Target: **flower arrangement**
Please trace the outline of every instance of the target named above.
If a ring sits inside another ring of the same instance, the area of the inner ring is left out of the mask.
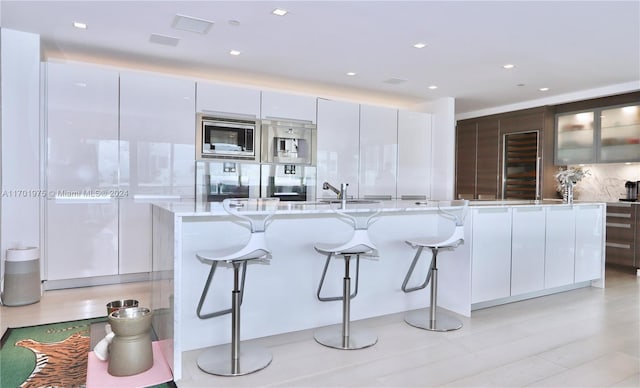
[[[557,180],[561,186],[574,185],[581,180],[586,176],[590,174],[590,170],[583,170],[582,167],[568,167],[566,170],[560,169],[558,173],[555,176]]]

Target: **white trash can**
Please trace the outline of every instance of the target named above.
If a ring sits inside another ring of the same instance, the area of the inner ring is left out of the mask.
[[[2,295],[2,303],[7,306],[18,306],[36,303],[40,301],[41,295],[40,262],[39,257],[39,249],[35,247],[27,247],[25,248],[13,248],[7,249],[6,256],[4,276],[4,285]]]

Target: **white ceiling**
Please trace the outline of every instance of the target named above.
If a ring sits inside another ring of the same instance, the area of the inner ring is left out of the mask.
[[[304,91],[327,97],[337,97],[398,106],[410,106],[442,97],[455,97],[457,114],[615,85],[628,89],[640,89],[640,1],[244,1],[2,1],[0,5],[0,21],[2,27],[40,34],[44,58],[87,61],[176,73],[262,87]],[[207,35],[175,29],[171,26],[177,13],[215,22]],[[151,33],[180,38],[176,47],[149,42]],[[284,18],[270,14],[276,6],[289,10]],[[74,20],[88,23],[86,31],[71,27]],[[407,80],[399,85],[382,82],[393,78]],[[420,50],[412,46],[422,41],[428,45]],[[514,69],[506,70],[501,67],[507,63],[516,64]],[[231,49],[242,51],[240,56],[228,55]],[[431,85],[438,85],[436,90],[427,89]],[[549,87],[547,92],[538,91],[542,87]],[[346,76],[352,70],[357,76]]]

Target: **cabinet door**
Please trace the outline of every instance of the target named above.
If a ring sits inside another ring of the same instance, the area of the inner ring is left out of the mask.
[[[145,73],[121,73],[120,137],[121,177],[121,187],[128,195],[121,199],[120,228],[120,274],[151,271],[151,201],[190,199],[194,199],[195,169],[194,157],[195,153],[195,83],[191,81]]]
[[[110,198],[118,186],[118,73],[87,65],[49,63],[47,67],[47,117],[47,190],[55,194],[49,197],[46,204],[45,252],[46,276],[48,280],[70,279],[93,276],[116,275],[118,261],[117,200]]]
[[[430,199],[431,179],[431,159],[432,155],[431,148],[431,115],[427,113],[405,111],[402,110],[398,112],[398,160],[397,197],[401,198],[404,196],[424,196],[426,199]]]
[[[543,207],[536,207],[513,208],[512,244],[511,295],[515,295],[538,291],[544,289],[545,227],[546,214]]]
[[[397,110],[389,108],[364,105],[360,107],[360,148],[359,153],[360,161],[359,188],[361,197],[395,197],[396,193],[397,161]]]
[[[322,189],[322,183],[326,181],[339,188],[341,183],[349,183],[348,196],[358,197],[358,156],[359,134],[359,104],[319,99],[318,104],[317,145],[317,198],[336,198],[334,193]]]
[[[557,115],[556,120],[556,144],[555,161],[557,165],[562,165],[595,162],[596,158],[595,151],[595,119],[593,111],[585,111],[583,112]]]
[[[511,252],[511,209],[504,208],[473,209],[473,238],[471,250],[472,260],[472,303],[482,302],[510,296]]]
[[[576,231],[575,279],[575,282],[597,279],[601,278],[603,275],[602,267],[604,262],[603,257],[604,251],[603,247],[604,239],[603,231],[604,213],[604,209],[599,205],[582,205],[575,207]]]
[[[316,97],[289,94],[267,91],[262,91],[262,118],[279,118],[301,120],[316,122]]]
[[[260,117],[260,91],[256,89],[237,87],[226,85],[202,82],[197,82],[197,112],[208,112],[222,114],[240,114]]]
[[[602,110],[600,114],[601,119],[599,161],[604,162],[636,162],[640,161],[640,104],[634,104],[621,107]]]
[[[496,199],[500,198],[500,176],[499,137],[499,126],[497,118],[496,120],[482,120],[478,121],[477,132],[476,164],[476,198],[481,199]]]
[[[547,221],[546,226],[545,261],[545,288],[550,288],[572,284],[574,282],[575,246],[575,218],[574,211],[572,206],[563,206],[560,205],[547,207],[546,212]]]
[[[456,194],[458,199],[472,199],[476,198],[476,151],[477,129],[477,123],[469,121],[461,121],[457,123],[456,132]]]

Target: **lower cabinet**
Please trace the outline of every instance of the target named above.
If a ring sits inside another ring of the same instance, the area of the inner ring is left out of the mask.
[[[472,243],[471,247],[472,283],[472,303],[479,303],[519,296],[591,280],[599,279],[603,276],[604,238],[604,224],[605,215],[604,204],[582,205],[566,205],[476,208],[472,210]]]
[[[544,289],[545,269],[545,225],[546,215],[544,207],[522,207],[513,209],[512,224],[511,259],[511,295],[521,294],[538,291]]]
[[[574,208],[571,206],[553,206],[547,208],[545,258],[545,288],[550,288],[568,285],[574,283],[575,243],[575,225]]]
[[[472,303],[476,303],[510,296],[511,248],[511,209],[504,207],[499,208],[491,208],[473,209],[473,237],[471,250],[472,260]]]

